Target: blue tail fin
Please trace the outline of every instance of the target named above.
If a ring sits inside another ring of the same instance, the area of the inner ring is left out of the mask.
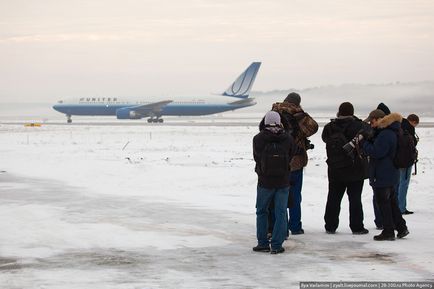
[[[222,95],[227,96],[241,98],[247,98],[249,95],[251,89],[255,80],[256,76],[262,62],[254,62],[236,79]]]

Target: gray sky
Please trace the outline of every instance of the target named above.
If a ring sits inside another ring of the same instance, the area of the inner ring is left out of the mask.
[[[0,0],[0,102],[39,102],[79,96],[156,96],[193,95],[221,92],[253,61],[263,61],[253,90],[269,90],[349,83],[382,83],[386,82],[434,80],[434,0],[364,0],[320,0],[185,0],[181,1],[149,0],[84,0],[68,1],[64,0],[8,1]]]

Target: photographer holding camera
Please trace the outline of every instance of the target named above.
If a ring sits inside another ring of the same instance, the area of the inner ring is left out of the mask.
[[[370,233],[365,228],[363,222],[363,211],[361,197],[364,181],[367,177],[367,158],[362,154],[358,144],[361,138],[358,132],[363,129],[370,129],[368,125],[354,115],[354,108],[352,104],[348,102],[344,102],[339,107],[337,118],[331,120],[324,128],[322,135],[322,139],[326,144],[328,171],[329,188],[324,218],[325,222],[325,229],[328,234],[334,234],[339,224],[339,217],[343,195],[346,191],[349,200],[350,228],[354,234],[358,235]]]
[[[377,109],[370,113],[368,117],[365,121],[370,123],[371,127],[376,131],[372,138],[371,134],[366,131],[362,131],[363,139],[363,150],[369,157],[369,180],[374,192],[374,196],[378,206],[383,222],[383,229],[381,234],[374,236],[374,240],[378,241],[391,240],[395,240],[395,234],[394,230],[397,230],[397,238],[403,238],[409,234],[405,221],[402,216],[398,206],[395,188],[399,180],[399,172],[394,163],[398,148],[398,136],[402,120],[402,116],[396,113],[385,115],[384,111]]]
[[[303,168],[307,165],[308,161],[307,150],[314,148],[314,145],[307,139],[318,131],[318,125],[316,121],[300,107],[301,99],[299,94],[291,91],[282,103],[273,103],[272,110],[278,112],[282,117],[282,123],[286,131],[292,135],[298,148],[298,151],[292,159],[290,166],[291,167],[290,184],[290,198],[292,198],[292,205],[289,209],[289,219],[288,228],[291,232],[292,235],[304,234],[301,219],[301,202],[302,198],[301,194],[303,179]]]

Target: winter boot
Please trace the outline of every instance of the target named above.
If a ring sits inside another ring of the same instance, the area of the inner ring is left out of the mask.
[[[374,238],[373,239],[377,241],[394,241],[395,239],[395,237],[394,232],[390,233],[386,233],[385,231],[382,231],[382,233],[378,235],[374,236]]]
[[[409,233],[408,229],[406,229],[399,231],[397,234],[397,238],[401,239],[402,238],[403,238],[409,234]]]
[[[271,250],[271,254],[277,254],[282,253],[286,250],[282,247],[279,247],[281,248]]]
[[[361,229],[363,230],[355,231],[353,231],[353,234],[356,235],[362,235],[370,233],[368,232],[370,231],[365,228]]]
[[[258,245],[254,247],[253,246],[253,251],[258,252],[270,252],[270,249],[269,245],[262,246]]]

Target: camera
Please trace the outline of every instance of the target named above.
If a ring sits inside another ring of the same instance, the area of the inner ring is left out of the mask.
[[[355,149],[359,142],[363,140],[363,135],[361,134],[357,134],[352,140],[347,143],[342,147],[345,152],[349,155],[352,155],[354,149]]]
[[[311,142],[309,139],[305,139],[305,144],[306,150],[307,150],[311,149],[310,150],[314,149],[315,146]]]

